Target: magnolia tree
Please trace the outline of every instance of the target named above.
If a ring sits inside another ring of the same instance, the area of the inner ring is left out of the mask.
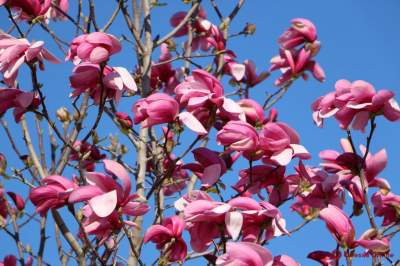
[[[355,254],[366,254],[373,265],[398,265],[396,259],[390,256],[391,242],[400,229],[400,196],[392,193],[389,182],[377,176],[386,167],[387,155],[384,149],[376,153],[369,151],[378,124],[400,119],[400,109],[391,90],[376,90],[369,82],[338,80],[332,92],[316,99],[312,106],[312,118],[320,128],[325,119],[335,119],[345,138],[338,137],[343,150],[321,150],[319,166],[306,165],[311,155],[301,143],[299,134],[289,125],[278,119],[278,111],[273,107],[299,79],[325,81],[324,71],[317,61],[320,45],[315,24],[304,18],[294,18],[277,38],[278,48],[269,68],[258,72],[252,60],[238,61],[229,44],[230,38],[252,35],[256,25],[248,24],[240,31],[229,27],[244,4],[244,0],[232,4],[232,10],[221,10],[216,0],[210,0],[212,9],[204,11],[200,0],[185,1],[187,10],[168,15],[171,29],[165,36],[152,31],[152,12],[163,5],[153,0],[116,1],[108,4],[112,8],[107,19],[96,20],[95,0],[77,1],[69,7],[68,0],[1,0],[0,5],[9,16],[0,18],[7,27],[0,32],[0,71],[2,75],[0,94],[0,114],[2,118],[2,150],[8,140],[13,150],[2,153],[0,159],[1,188],[0,203],[1,234],[11,242],[1,249],[11,249],[0,265],[50,265],[49,257],[58,256],[62,265],[157,265],[184,264],[211,265],[292,266],[300,264],[288,254],[277,254],[265,247],[275,239],[294,234],[314,219],[324,224],[333,237],[325,240],[333,246],[328,250],[315,250],[303,256],[326,266],[352,265]],[[58,100],[46,95],[46,67],[51,64],[65,64],[69,70],[69,106],[51,110],[48,102]],[[274,82],[276,89],[265,99],[251,99],[252,89],[267,80],[272,71],[280,71],[282,75]],[[370,228],[364,232],[355,229],[351,218],[363,215]],[[280,211],[284,205],[290,206],[292,214],[302,217],[303,222],[296,225]],[[114,34],[108,30],[119,19],[124,22],[125,34]],[[114,66],[110,59],[125,52],[126,66]],[[358,148],[352,136],[353,131],[360,131],[365,143]],[[47,42],[31,39],[30,32],[38,29]],[[60,22],[65,24],[72,36],[54,29]],[[147,245],[154,249],[151,259],[142,252]],[[33,245],[24,234],[37,235],[37,244]],[[215,12],[220,21],[210,21],[206,15]],[[343,211],[346,199],[352,206],[352,213]],[[6,160],[12,151],[20,160]],[[17,140],[14,130],[22,132],[23,140]],[[38,230],[21,231],[30,224]],[[45,252],[51,245],[58,254]],[[120,107],[122,102],[131,106],[131,110]],[[239,171],[227,171],[240,164]],[[227,186],[227,176],[235,181]],[[16,190],[15,183],[26,188]],[[99,129],[106,120],[109,126]],[[18,81],[29,80],[24,86]]]

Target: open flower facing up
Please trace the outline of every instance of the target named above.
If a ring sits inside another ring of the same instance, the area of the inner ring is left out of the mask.
[[[336,81],[335,88],[337,90],[319,98],[312,104],[313,118],[317,126],[321,127],[325,118],[334,116],[342,129],[349,129],[350,125],[355,130],[359,130],[364,131],[371,117],[382,115],[390,121],[396,121],[400,119],[400,108],[394,97],[394,92],[387,90],[383,90],[375,91],[374,87],[369,83],[362,80],[353,81],[352,83],[345,79]]]
[[[118,103],[125,92],[133,93],[137,91],[137,87],[135,82],[128,70],[122,67],[115,67],[105,66],[101,76],[101,69],[100,65],[91,63],[81,63],[74,67],[72,74],[69,79],[71,86],[74,90],[70,96],[75,98],[85,92],[89,92],[89,95],[93,98],[95,103],[99,105],[102,95],[107,99],[113,99]]]
[[[132,109],[133,113],[135,114],[134,121],[135,124],[141,123],[142,127],[149,127],[154,125],[173,122],[177,117],[179,110],[179,105],[177,101],[172,97],[167,94],[163,93],[154,93],[147,97],[141,99],[135,103]]]
[[[131,183],[129,175],[123,166],[116,162],[111,160],[103,160],[106,172],[106,174],[97,172],[90,172],[86,173],[86,180],[89,185],[83,186],[76,189],[72,192],[68,199],[68,203],[87,202],[82,211],[85,217],[83,223],[83,227],[86,233],[91,234],[95,234],[101,241],[105,241],[113,230],[119,229],[123,226],[122,219],[118,216],[121,214],[131,216],[140,216],[146,213],[149,209],[148,205],[141,200],[137,194],[130,194],[131,188]],[[114,176],[123,182],[119,184],[113,177]],[[131,225],[129,221],[124,223]]]
[[[172,262],[179,261],[184,261],[186,257],[187,253],[187,247],[185,242],[182,237],[182,233],[185,227],[185,223],[183,219],[178,216],[172,216],[164,219],[160,225],[152,225],[146,232],[144,236],[144,244],[150,241],[155,243],[157,248],[162,251],[162,255],[168,258],[168,261]]]
[[[80,35],[73,40],[70,45],[70,48],[66,57],[66,60],[72,60],[76,65],[82,62],[88,62],[98,64],[107,62],[110,56],[120,51],[121,47],[120,43],[117,38],[112,35],[101,32],[92,32],[94,33]]]
[[[18,70],[24,62],[30,64],[38,62],[40,69],[44,69],[43,61],[46,60],[50,62],[56,64],[60,61],[52,54],[44,48],[44,41],[36,41],[32,43],[25,39],[17,39],[12,36],[2,32],[0,34],[0,70],[3,74],[4,80],[6,84],[13,87],[18,74]]]
[[[216,261],[216,265],[221,266],[225,265],[246,266],[264,266],[269,265],[273,260],[273,256],[268,250],[261,246],[257,244],[249,242],[227,242],[226,245],[226,253],[218,257]]]
[[[79,187],[72,181],[62,176],[53,175],[55,176],[49,176],[43,179],[42,180],[44,185],[33,189],[30,193],[29,197],[31,201],[36,207],[36,212],[42,216],[46,215],[49,209],[56,209],[64,206],[68,204],[68,199],[71,193]]]

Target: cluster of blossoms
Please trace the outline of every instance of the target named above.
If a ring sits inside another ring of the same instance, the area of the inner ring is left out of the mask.
[[[354,130],[359,130],[364,131],[371,117],[382,115],[390,121],[396,121],[400,119],[400,108],[394,97],[394,92],[387,90],[380,90],[376,92],[373,86],[369,83],[365,81],[359,80],[352,82],[352,83],[346,80],[338,80],[335,85],[336,90],[324,96],[322,96],[314,102],[312,106],[313,112],[313,119],[318,126],[322,126],[324,118],[334,116],[342,129],[347,129],[351,126]]]
[[[316,80],[324,81],[325,77],[325,73],[319,64],[313,59],[318,53],[320,49],[320,43],[317,39],[317,34],[316,29],[313,23],[306,19],[298,18],[292,20],[292,26],[279,37],[278,42],[280,45],[280,54],[271,59],[272,66],[269,71],[280,70],[284,73],[275,81],[275,85],[280,87],[289,84],[292,80],[301,76],[305,79],[307,79],[306,71],[310,71]]]
[[[106,173],[94,172],[87,172],[85,177],[87,185],[79,186],[77,179],[71,180],[62,176],[48,176],[41,181],[45,184],[32,190],[29,197],[32,202],[36,207],[36,211],[45,216],[49,209],[56,209],[67,205],[81,202],[85,202],[83,209],[83,219],[82,224],[84,232],[87,234],[96,236],[101,243],[109,239],[110,234],[116,230],[121,230],[124,225],[135,226],[133,222],[129,220],[123,220],[122,215],[133,216],[143,216],[149,209],[148,205],[136,194],[130,194],[131,190],[131,181],[128,173],[123,166],[116,162],[111,160],[103,160]],[[114,177],[118,178],[122,183],[117,182]]]

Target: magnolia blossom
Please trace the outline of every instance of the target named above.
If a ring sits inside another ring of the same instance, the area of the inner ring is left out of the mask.
[[[109,58],[112,55],[120,51],[121,47],[120,43],[117,38],[112,35],[106,33],[100,32],[92,32],[94,33],[84,34],[79,36],[72,40],[68,53],[65,59],[73,61],[76,65],[83,61],[84,62],[89,62],[95,64],[105,63]]]
[[[49,9],[46,15],[50,18],[54,20],[65,20],[66,18],[66,17],[63,13],[58,10],[59,9],[65,13],[68,13],[69,5],[69,0],[57,0],[53,2],[53,5],[55,5],[59,8],[58,9],[52,6]]]
[[[105,66],[104,70],[100,65],[91,63],[84,62],[74,67],[72,74],[69,79],[70,79],[71,87],[75,89],[70,96],[75,98],[85,92],[89,92],[90,95],[98,105],[101,101],[101,96],[113,99],[118,103],[125,92],[130,92],[132,93],[137,91],[137,87],[135,82],[128,70],[122,67],[115,67]],[[103,73],[101,74],[101,69],[103,69]]]
[[[394,223],[398,223],[400,220],[398,213],[400,208],[400,196],[390,192],[384,194],[378,191],[372,196],[371,200],[374,207],[374,214],[379,217],[383,216],[382,226],[386,226]]]
[[[381,90],[376,92],[373,86],[369,83],[365,81],[359,80],[352,82],[352,83],[346,80],[338,80],[335,85],[336,90],[325,95],[319,98],[312,104],[313,116],[314,122],[321,128],[324,119],[333,116],[337,119],[341,128],[344,129],[348,129],[351,124],[352,129],[364,131],[371,117],[382,115],[390,121],[397,121],[400,117],[400,109],[398,104],[394,98],[394,92],[387,90]]]
[[[148,127],[159,124],[174,122],[177,117],[179,110],[179,105],[177,101],[172,97],[164,93],[154,93],[147,97],[148,98],[143,98],[136,102],[132,108],[132,112],[135,114],[134,121],[135,125],[141,122],[142,127]]]
[[[264,152],[265,156],[264,161],[276,163],[280,165],[288,165],[292,158],[297,157],[304,159],[309,159],[310,155],[303,145],[299,145],[300,139],[296,131],[290,127],[286,124],[281,122],[274,122],[270,123],[266,123],[263,127],[260,133],[260,147]]]
[[[378,234],[376,230],[371,228],[363,233],[360,238],[360,239],[356,241],[359,245],[365,248],[371,253],[374,255],[383,255],[389,252],[390,250],[390,245],[389,238],[387,237],[378,236]]]
[[[155,90],[161,88],[163,88],[166,93],[172,93],[177,85],[179,84],[179,79],[182,74],[181,71],[173,69],[172,64],[167,61],[173,58],[168,48],[167,44],[164,43],[160,45],[161,54],[157,63],[152,62],[151,75],[151,88]]]
[[[40,104],[40,99],[37,93],[31,92],[25,92],[21,90],[12,88],[8,88],[6,89],[0,89],[0,116],[4,114],[8,109],[14,108],[13,114],[14,118],[17,123],[21,120],[23,115],[27,112],[31,110],[37,109]]]
[[[249,242],[227,242],[226,245],[226,253],[218,257],[216,261],[216,265],[220,266],[225,265],[250,266],[264,266],[269,265],[273,260],[273,256],[268,250],[257,244]]]
[[[194,157],[198,163],[193,163],[184,165],[183,168],[188,169],[195,173],[201,181],[203,187],[208,188],[214,185],[219,179],[227,170],[226,164],[224,160],[218,153],[207,148],[197,148],[192,151]]]
[[[187,172],[184,168],[183,161],[181,160],[175,162],[176,156],[170,153],[169,157],[165,158],[163,162],[164,169],[168,169],[173,166],[173,170],[172,173],[170,177],[166,178],[163,184],[163,191],[165,196],[169,196],[177,192],[181,191],[186,187],[187,181],[189,178],[189,176]]]
[[[194,23],[194,27],[196,32],[200,32],[204,30],[204,26],[202,26],[208,23],[206,22],[210,23],[206,20],[207,15],[205,11],[202,7],[200,7],[196,18]],[[175,27],[181,23],[181,22],[187,14],[187,12],[181,11],[172,15],[170,19],[170,23],[172,27]],[[186,25],[183,27],[178,31],[174,34],[174,37],[180,37],[186,35],[187,35],[189,29],[188,25]]]
[[[183,219],[178,216],[172,216],[164,219],[160,225],[153,225],[147,229],[144,238],[144,244],[150,241],[156,244],[157,249],[162,250],[163,255],[169,258],[167,259],[172,262],[179,261],[184,261],[186,257],[187,253],[187,247],[185,242],[182,237],[182,233],[185,227],[185,223]]]
[[[47,15],[46,14],[46,13],[49,9],[51,5],[51,1],[49,0],[0,0],[0,6],[5,5],[11,8],[17,15],[16,17],[23,20],[32,20],[39,16]]]
[[[259,138],[257,132],[253,126],[245,122],[241,121],[229,121],[217,134],[217,142],[221,145],[228,146],[232,149],[238,151],[242,151],[253,152],[257,150],[259,142]]]
[[[307,257],[318,262],[323,266],[337,266],[339,262],[340,256],[341,256],[340,251],[337,251],[335,250],[331,252],[324,251],[318,250],[310,253],[309,253]]]
[[[107,174],[95,172],[90,172],[86,173],[86,180],[88,185],[80,187],[72,192],[68,199],[71,204],[84,201],[86,204],[83,208],[83,213],[84,217],[83,224],[83,228],[87,234],[94,234],[102,243],[107,240],[111,233],[115,230],[121,229],[124,224],[135,226],[135,224],[129,221],[122,222],[120,215],[136,216],[140,216],[146,213],[149,209],[148,205],[141,200],[137,194],[130,194],[131,186],[130,178],[128,173],[122,165],[114,161],[108,160],[103,160],[105,168]],[[112,176],[116,176],[123,184],[118,183]]]
[[[43,184],[45,185],[32,189],[29,195],[30,200],[36,207],[36,212],[42,216],[46,215],[49,209],[56,209],[64,206],[68,203],[68,199],[71,193],[79,187],[72,181],[62,176],[54,175],[42,179]]]
[[[265,118],[264,111],[262,107],[259,103],[254,100],[250,99],[241,99],[238,103],[239,107],[240,106],[244,113],[246,118],[246,122],[254,126],[260,125],[264,123]]]
[[[356,244],[354,239],[355,235],[355,232],[353,224],[349,217],[339,208],[333,205],[329,205],[329,206],[321,210],[319,214],[320,218],[325,221],[327,227],[339,245],[351,248],[355,247]]]
[[[51,61],[49,62],[56,64],[60,61],[52,54],[44,48],[44,41],[36,41],[31,43],[26,39],[18,39],[14,37],[3,32],[0,32],[0,72],[3,72],[4,80],[8,86],[12,86],[14,85],[16,78],[18,74],[18,70],[23,63],[27,63],[32,64],[38,62],[40,69],[44,69],[43,60]]]

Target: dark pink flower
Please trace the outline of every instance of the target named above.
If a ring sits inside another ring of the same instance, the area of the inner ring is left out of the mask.
[[[183,219],[178,216],[172,216],[164,219],[160,225],[153,225],[148,228],[144,236],[144,244],[150,241],[156,244],[157,249],[162,250],[162,253],[167,257],[170,262],[180,261],[184,261],[186,257],[187,253],[187,247],[185,242],[182,237],[182,233],[185,227],[185,223]]]
[[[16,266],[17,264],[17,258],[13,255],[7,255],[7,257],[6,255],[1,263],[0,261],[0,266]]]
[[[29,197],[32,202],[36,207],[36,212],[42,216],[46,215],[49,209],[56,209],[64,206],[68,204],[68,199],[70,195],[78,186],[72,181],[64,177],[55,175],[53,176],[49,176],[43,179],[42,180],[45,185],[32,189],[29,195]]]
[[[257,266],[262,266],[269,265],[273,261],[273,257],[271,253],[266,249],[259,245],[255,243],[247,242],[227,242],[226,245],[226,253],[222,255],[217,258],[216,265],[220,266],[224,265]]]
[[[17,15],[16,17],[20,19],[27,20],[32,20],[39,16],[42,16],[46,14],[46,13],[49,9],[51,5],[51,0],[2,0],[1,2],[0,0],[0,5],[4,5],[4,4],[11,8]]]
[[[25,92],[21,90],[17,89],[10,88],[8,89],[0,89],[0,116],[4,114],[8,109],[14,108],[13,114],[16,122],[18,123],[26,112],[36,109],[40,104],[39,96],[33,92]]]
[[[339,261],[341,256],[341,253],[340,252],[335,250],[331,252],[330,252],[318,250],[310,253],[309,253],[307,257],[318,262],[323,266],[338,266]]]
[[[310,20],[302,18],[296,18],[291,21],[292,24],[290,28],[286,31],[279,37],[278,42],[282,47],[286,49],[290,49],[307,42],[312,43],[317,39],[317,35],[316,28]]]

